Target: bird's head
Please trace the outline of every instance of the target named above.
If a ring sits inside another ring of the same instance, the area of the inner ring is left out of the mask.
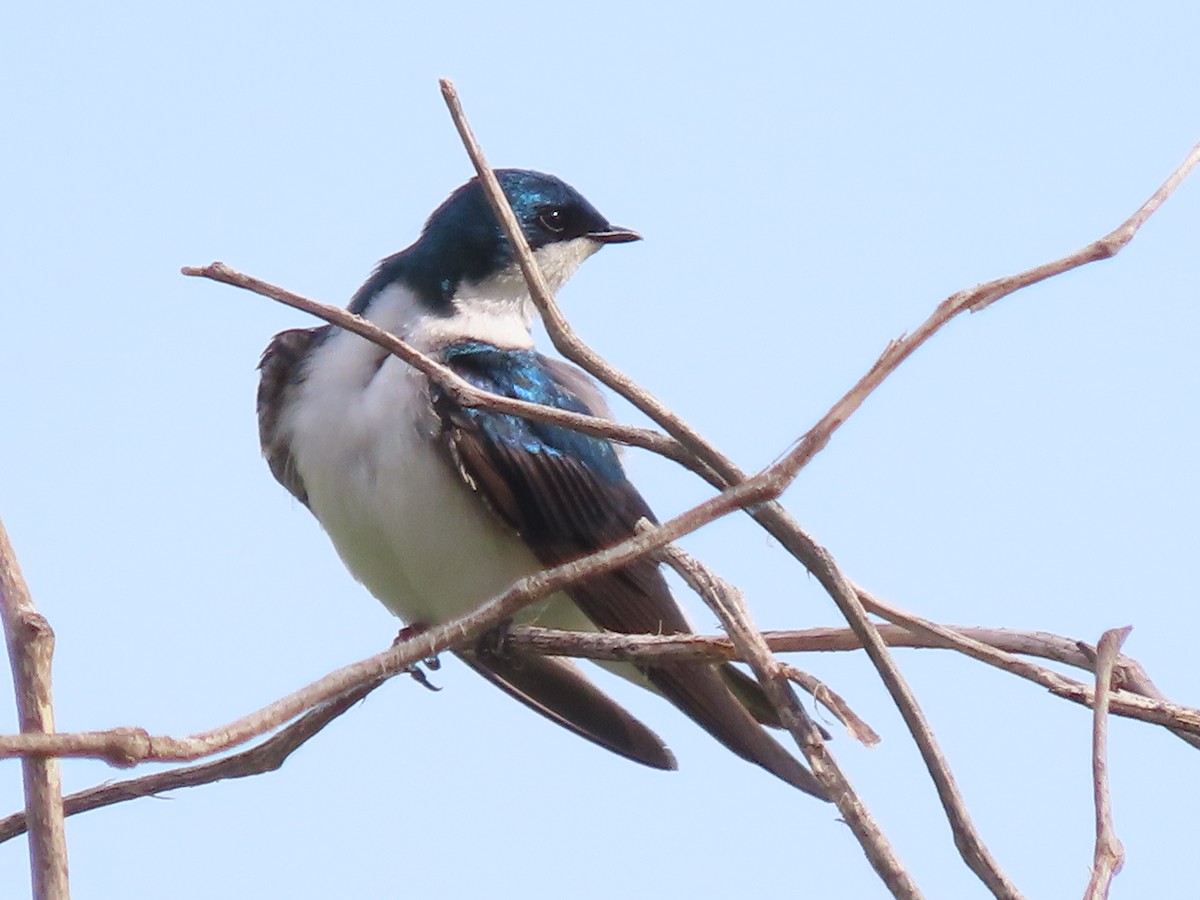
[[[488,202],[477,177],[454,191],[447,200],[431,214],[417,243],[396,258],[404,260],[404,276],[432,309],[448,308],[453,300],[469,296],[502,297],[527,293],[511,246]],[[583,261],[607,243],[621,243],[640,240],[640,234],[612,224],[574,188],[552,175],[522,169],[498,169],[496,175],[538,263],[552,290],[556,290],[569,279]]]

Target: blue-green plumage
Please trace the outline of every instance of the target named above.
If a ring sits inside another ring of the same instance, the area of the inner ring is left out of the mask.
[[[581,414],[598,415],[602,411],[591,409],[583,399],[555,379],[553,371],[545,357],[531,349],[504,349],[480,342],[472,341],[451,345],[442,351],[443,361],[473,385],[488,392]],[[471,408],[463,411],[491,440],[532,453],[541,453],[572,458],[606,481],[617,482],[626,478],[616,451],[610,441],[548,423],[479,408]],[[442,391],[434,387],[435,404]]]

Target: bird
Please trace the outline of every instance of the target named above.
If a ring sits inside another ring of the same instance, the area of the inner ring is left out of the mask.
[[[645,500],[632,484],[611,441],[551,424],[460,404],[447,391],[388,351],[347,330],[328,325],[283,331],[273,338],[261,357],[257,409],[262,450],[273,476],[317,518],[350,573],[409,627],[427,627],[469,612],[523,577],[616,544],[634,534],[639,520],[657,521]],[[377,324],[485,391],[573,412],[613,417],[596,383],[579,368],[536,351],[531,332],[536,310],[510,244],[476,177],[456,189],[429,217],[415,244],[382,260],[350,301],[347,309]],[[660,737],[596,686],[573,661],[558,657],[510,654],[487,640],[454,651],[469,667],[514,698],[563,727],[619,755],[657,769],[676,769],[676,759]],[[808,794],[829,799],[814,775],[764,729],[781,723],[758,683],[731,664],[607,664],[629,679],[663,696],[733,752]],[[605,246],[642,240],[636,231],[613,225],[579,192],[556,176],[525,169],[499,169],[494,172],[550,289],[556,293],[586,259]],[[522,610],[513,621],[555,628],[640,634],[686,634],[693,631],[655,561],[642,559],[617,570],[588,578]]]

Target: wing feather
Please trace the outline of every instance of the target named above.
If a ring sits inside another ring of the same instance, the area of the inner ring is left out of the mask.
[[[644,499],[627,479],[610,442],[548,424],[483,410],[462,408],[436,387],[430,394],[443,427],[442,440],[466,481],[507,525],[516,531],[545,566],[560,564],[613,545],[632,535],[640,518],[656,521]],[[766,733],[747,706],[769,724],[777,724],[758,685],[730,666],[677,664],[647,667],[643,671],[657,689],[729,749],[806,792],[825,797],[813,775]],[[691,631],[656,562],[641,560],[613,572],[594,576],[567,590],[571,598],[598,628],[621,633],[683,633]],[[461,376],[492,392],[584,413],[598,412],[581,396],[582,372],[564,376],[565,363],[552,363],[532,351],[508,351],[472,342],[445,350],[445,359]],[[519,696],[511,684],[506,689]]]
[[[513,697],[568,730],[626,758],[655,768],[672,770],[676,768],[676,759],[658,736],[589,681],[576,665],[565,659],[530,656],[517,658],[474,651],[457,651],[457,655],[474,670]]]
[[[307,505],[307,492],[296,468],[287,436],[280,427],[281,414],[291,391],[303,378],[303,361],[316,340],[321,338],[329,331],[328,326],[305,329],[291,329],[275,335],[263,353],[259,363],[260,381],[257,393],[257,412],[262,452],[274,477],[296,498]]]

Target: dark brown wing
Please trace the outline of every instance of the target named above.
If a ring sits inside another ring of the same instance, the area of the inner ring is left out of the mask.
[[[590,682],[574,664],[566,660],[547,656],[512,657],[473,651],[456,651],[457,655],[472,668],[511,696],[570,731],[624,757],[655,768],[672,770],[676,768],[676,759],[658,736]]]
[[[435,389],[434,404],[443,426],[442,438],[458,470],[501,519],[514,528],[544,565],[560,564],[613,545],[632,535],[641,517],[654,521],[653,513],[626,477],[610,442],[542,423],[459,406]],[[680,664],[649,667],[644,672],[658,690],[729,749],[801,789],[823,798],[824,792],[811,774],[766,732],[730,689],[730,683],[745,691],[747,679],[731,667]],[[599,628],[622,633],[682,633],[690,630],[656,563],[643,560],[611,573],[594,576],[567,591],[584,613]],[[552,368],[531,351],[505,351],[473,343],[446,353],[448,363],[467,379],[491,391],[582,412],[592,411]]]
[[[275,335],[263,353],[259,363],[260,379],[257,395],[257,410],[261,448],[273,475],[286,489],[302,502],[307,504],[307,494],[301,479],[296,471],[288,442],[279,429],[281,412],[289,392],[302,378],[302,362],[316,339],[320,339],[329,330],[325,326],[316,328],[288,330]]]

